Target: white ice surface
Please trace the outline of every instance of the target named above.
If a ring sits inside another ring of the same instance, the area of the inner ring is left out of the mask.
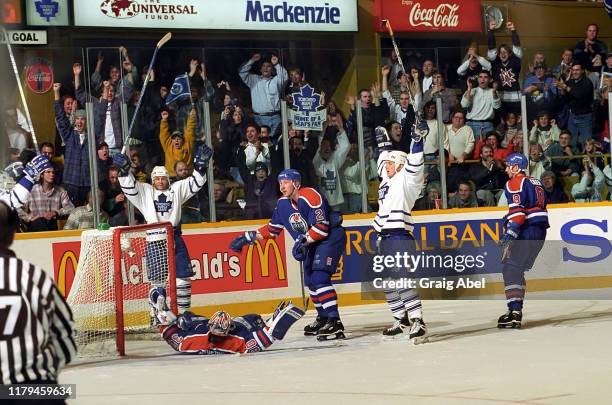
[[[391,323],[390,313],[385,304],[340,309],[349,340],[322,343],[302,335],[302,329],[314,316],[313,310],[291,330],[285,340],[275,343],[268,352],[248,355],[194,356],[176,354],[162,341],[128,342],[128,358],[102,360],[71,365],[61,374],[60,382],[77,384],[77,399],[68,403],[83,404],[245,404],[515,404],[610,404],[612,395],[612,301],[581,300],[565,301],[527,300],[524,314],[524,330],[497,330],[496,319],[506,309],[503,300],[482,301],[424,301],[424,316],[430,332],[430,343],[414,345],[404,338],[383,341],[380,331]]]

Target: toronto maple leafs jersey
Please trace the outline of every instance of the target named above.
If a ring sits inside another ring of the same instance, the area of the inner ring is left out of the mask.
[[[33,184],[26,176],[23,176],[14,186],[11,190],[0,190],[0,201],[4,202],[10,207],[14,210],[21,207],[28,201],[29,197]]]
[[[172,183],[168,189],[161,191],[156,189],[150,184],[135,181],[134,176],[130,173],[124,177],[119,177],[119,182],[124,193],[130,202],[141,211],[147,223],[166,222],[171,222],[174,227],[179,226],[182,211],[181,206],[203,187],[207,177],[201,175],[197,170],[194,170],[192,175],[185,179]]]
[[[297,204],[287,197],[281,197],[278,201],[270,222],[259,229],[259,233],[265,238],[277,237],[283,229],[286,229],[295,241],[299,235],[306,235],[311,242],[321,241],[329,235],[330,228],[341,225],[341,216],[336,212],[332,212],[326,199],[316,190],[312,188],[305,187],[298,190],[298,199]]]
[[[507,226],[518,234],[522,228],[532,225],[539,225],[549,228],[548,216],[546,206],[547,204],[545,190],[540,180],[520,174],[507,181],[505,189],[505,195],[509,204],[509,211],[505,218],[507,222]]]
[[[411,212],[415,202],[419,197],[424,184],[424,169],[423,140],[411,143],[411,153],[407,155],[407,160],[402,169],[391,178],[388,177],[384,166],[385,160],[389,151],[383,151],[377,161],[378,173],[382,179],[379,188],[378,197],[379,209],[372,226],[379,233],[394,230],[406,230],[412,232],[414,227]]]

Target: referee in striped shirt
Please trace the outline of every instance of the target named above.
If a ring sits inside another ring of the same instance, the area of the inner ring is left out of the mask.
[[[10,193],[0,194],[0,383],[4,385],[13,384],[56,384],[60,370],[74,358],[76,351],[74,337],[72,313],[50,276],[40,268],[16,257],[9,248],[13,242],[19,222],[15,209],[26,200],[33,185],[38,177],[51,163],[43,156],[38,156],[24,168],[25,175]],[[30,401],[18,400],[19,404],[34,403]],[[62,399],[54,403],[65,403]],[[45,404],[54,402],[47,400]]]

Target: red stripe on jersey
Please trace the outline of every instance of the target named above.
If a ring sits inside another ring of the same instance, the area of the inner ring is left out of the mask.
[[[319,241],[324,239],[327,237],[327,233],[325,233],[325,235],[320,234],[322,233],[318,233],[323,231],[320,231],[318,232],[311,228],[308,232],[307,234],[311,239],[315,241]]]
[[[306,187],[299,190],[298,198],[304,199],[309,206],[313,208],[319,208],[322,204],[322,198],[318,191],[312,188]]]
[[[181,343],[180,347],[180,351],[193,351],[213,349],[218,349],[226,351],[230,351],[236,353],[244,353],[246,350],[246,345],[244,339],[233,335],[229,335],[217,342],[212,343],[209,339],[209,334],[186,336]]]
[[[522,174],[518,174],[518,175],[509,180],[506,185],[506,189],[511,193],[517,193],[521,191],[522,191],[523,186],[523,182],[526,178],[526,176]]]
[[[331,291],[328,293],[318,297],[319,301],[322,301],[320,302],[334,298],[335,300],[337,297],[335,291]]]
[[[327,224],[317,223],[312,226],[316,227],[324,232],[327,232],[329,230],[329,226]]]
[[[283,230],[278,228],[277,228],[270,225],[271,224],[266,224],[258,229],[258,231],[264,238],[265,239],[273,238],[279,234]]]

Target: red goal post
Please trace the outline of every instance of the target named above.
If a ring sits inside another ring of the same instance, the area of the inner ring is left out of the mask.
[[[174,227],[168,222],[131,226],[117,227],[106,230],[87,230],[81,234],[81,250],[77,272],[67,300],[73,311],[78,349],[81,356],[103,356],[111,354],[125,355],[126,340],[141,339],[151,335],[159,337],[157,328],[152,326],[149,301],[149,290],[154,284],[166,287],[170,308],[177,313],[174,243]]]

